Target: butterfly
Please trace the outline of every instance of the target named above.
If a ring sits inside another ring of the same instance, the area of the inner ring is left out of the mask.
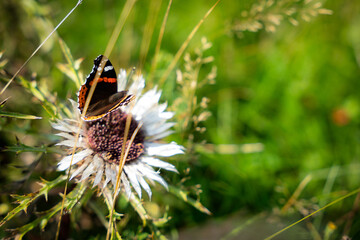
[[[118,91],[118,87],[117,76],[113,66],[109,60],[105,57],[103,55],[99,55],[94,61],[94,65],[90,74],[86,77],[86,81],[80,88],[78,95],[78,107],[82,115],[84,110],[86,100],[89,94],[91,87],[94,83],[95,77],[99,68],[100,71],[100,64],[102,59],[106,58],[105,65],[100,75],[86,112],[83,118],[86,121],[91,121],[99,119],[122,106],[126,106],[128,104],[134,99],[134,95],[128,93],[128,91]]]

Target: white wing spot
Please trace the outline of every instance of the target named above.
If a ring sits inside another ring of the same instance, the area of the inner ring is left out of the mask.
[[[113,66],[106,66],[104,69],[105,72],[112,70],[113,70]]]

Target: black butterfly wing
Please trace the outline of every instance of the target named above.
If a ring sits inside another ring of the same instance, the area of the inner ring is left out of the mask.
[[[111,60],[106,59],[106,62],[98,80],[96,87],[93,94],[87,111],[85,115],[84,120],[90,121],[98,119],[104,116],[118,107],[128,104],[134,97],[131,95],[127,95],[127,91],[117,92],[117,78],[116,73],[113,66],[110,61]],[[94,80],[100,65],[103,55],[99,55],[94,61],[94,65],[92,70],[87,77],[85,83],[81,87],[78,96],[79,110],[83,112],[86,100],[89,94],[90,88],[94,84]]]
[[[108,97],[117,92],[117,78],[116,73],[113,66],[107,58],[105,66],[102,71],[99,78],[94,92],[89,105],[94,104]],[[87,77],[85,83],[81,87],[78,96],[79,108],[82,112],[91,87],[92,86],[103,56],[104,55],[99,55],[94,61],[94,65],[91,72]]]

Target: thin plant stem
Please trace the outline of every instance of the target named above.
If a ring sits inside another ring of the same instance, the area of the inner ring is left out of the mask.
[[[112,228],[112,218],[115,206],[115,204],[117,196],[118,189],[120,188],[120,182],[122,171],[126,161],[131,145],[133,142],[138,132],[142,126],[144,124],[140,123],[139,124],[132,135],[129,142],[125,152],[124,151],[124,147],[127,145],[123,143],[121,155],[121,160],[119,164],[119,168],[117,176],[116,186],[114,190],[114,195],[112,203],[112,208],[110,214],[108,226]],[[131,120],[130,113],[127,118],[127,119],[124,136],[123,142],[126,143],[127,139],[128,131],[130,126]],[[109,228],[108,231],[107,238],[109,233],[109,232]],[[127,125],[128,121],[130,125]],[[126,134],[126,139],[125,136],[125,132]],[[112,231],[111,229],[111,233],[113,233]],[[130,119],[129,121],[127,120]]]
[[[154,56],[152,61],[149,77],[150,82],[152,82],[151,79],[152,81],[153,74],[155,70],[160,49],[166,25],[170,9],[172,4],[172,0],[169,0],[169,1],[166,12],[164,16],[163,21],[161,26],[159,35],[155,50]]]
[[[334,185],[334,183],[338,174],[339,170],[339,166],[338,166],[335,165],[330,168],[325,184],[322,193],[323,196],[329,196]],[[314,222],[315,228],[320,229],[320,227],[323,217],[323,213],[320,213],[317,217]],[[327,197],[322,197],[319,202],[320,207],[321,206],[326,204],[328,200]]]
[[[110,213],[108,227],[107,231],[106,240],[109,240],[110,235],[110,231],[112,235],[113,233],[113,229],[112,225],[113,223],[112,221],[115,204],[116,197],[117,193],[117,190],[120,184],[120,180],[121,174],[120,167],[119,168],[119,172],[118,170],[116,185],[114,189],[114,194],[112,206]],[[124,156],[127,139],[131,122],[132,115],[130,112],[127,117],[126,122],[123,140],[123,145],[122,145],[120,161],[119,166],[123,165],[122,164],[122,162],[125,162]]]
[[[85,103],[79,126],[78,131],[75,136],[75,142],[70,163],[69,170],[64,192],[62,203],[62,207],[56,235],[56,240],[58,239],[61,224],[61,220],[63,212],[63,208],[67,191],[67,187],[70,176],[70,172],[73,159],[76,149],[76,144],[78,140],[80,134],[80,130],[82,127],[83,122],[83,118],[85,115],[94,92],[99,78],[107,60],[109,60],[105,57],[103,57],[95,75],[94,81],[89,91],[89,93]],[[110,39],[105,52],[105,56],[109,56],[121,31],[128,16],[136,0],[128,0],[126,3],[121,15],[120,16],[116,26]]]
[[[59,236],[59,233],[61,225],[61,221],[63,213],[63,209],[66,197],[68,184],[70,178],[72,162],[73,162],[73,158],[77,147],[77,143],[80,135],[80,131],[82,127],[83,123],[83,119],[85,116],[92,97],[96,87],[99,78],[108,59],[107,59],[104,55],[101,60],[100,64],[95,75],[94,81],[89,91],[89,93],[87,97],[81,117],[79,125],[78,130],[75,136],[75,141],[74,146],[72,150],[71,158],[67,176],[62,202],[60,215],[55,239],[57,240]]]
[[[140,47],[140,58],[139,56],[140,61],[139,65],[139,69],[143,69],[142,68],[144,64],[148,53],[151,40],[154,30],[156,22],[157,16],[158,16],[162,0],[157,0],[149,2],[150,4],[147,18],[146,23],[144,27],[144,32],[142,40]]]
[[[321,208],[306,216],[292,224],[284,228],[277,232],[266,238],[265,239],[265,240],[269,240],[272,239],[283,232],[301,222],[305,220],[319,212],[343,200],[360,192],[360,188],[357,189],[333,201]]]
[[[113,234],[112,221],[115,204],[118,191],[120,187],[120,181],[123,167],[124,167],[129,150],[132,143],[141,125],[139,123],[138,127],[133,134],[129,142],[129,146],[127,149],[126,147],[127,139],[130,127],[132,117],[131,110],[127,117],[126,122],[123,140],[123,144],[122,146],[120,159],[119,166],[119,171],[118,169],[116,184],[114,189],[114,193],[111,210],[110,213],[107,234],[106,239],[108,240],[111,232],[111,236]],[[135,104],[132,104],[131,108],[133,108]]]
[[[311,180],[312,178],[312,176],[311,175],[307,175],[301,182],[293,194],[281,210],[282,213],[285,213],[294,203],[298,198],[300,194]]]
[[[137,0],[127,0],[123,9],[123,10],[120,15],[116,25],[113,31],[107,46],[105,51],[104,55],[109,57],[112,51],[125,23],[136,1]]]
[[[220,1],[221,0],[218,0],[206,13],[202,19],[199,22],[193,29],[178,51],[174,57],[172,61],[168,67],[165,72],[160,79],[158,83],[161,86],[168,77],[176,65],[180,58],[184,52],[190,41],[198,30],[207,17],[208,17],[213,10]]]
[[[360,193],[358,193],[353,204],[353,209],[351,211],[348,215],[347,221],[346,221],[343,233],[343,236],[348,235],[349,235],[351,228],[353,222],[357,212],[359,211],[360,195]]]
[[[17,71],[9,81],[0,92],[0,96],[2,95],[4,91],[5,91],[15,78],[26,65],[30,60],[38,51],[53,34],[60,26],[72,13],[82,2],[82,0],[79,0],[75,6],[75,7],[70,10],[70,11],[51,32],[44,40],[34,51],[30,56],[25,62]]]

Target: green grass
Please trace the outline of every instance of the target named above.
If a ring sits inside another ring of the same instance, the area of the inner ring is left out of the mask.
[[[359,2],[323,1],[323,7],[333,11],[332,15],[318,15],[305,22],[299,13],[305,8],[303,1],[294,4],[290,0],[287,5],[296,6],[298,26],[293,26],[285,16],[273,33],[262,28],[255,32],[244,31],[237,34],[231,29],[244,11],[248,11],[256,1],[221,1],[192,38],[186,52],[194,58],[204,35],[213,47],[203,52],[203,57],[214,56],[214,61],[199,68],[199,81],[209,73],[214,65],[217,69],[216,82],[196,88],[195,95],[199,104],[204,96],[210,100],[206,109],[200,107],[189,111],[188,85],[176,83],[176,68],[187,73],[186,62],[182,57],[164,84],[158,87],[163,91],[162,100],[168,102],[170,108],[176,112],[177,132],[169,138],[187,147],[188,153],[171,161],[179,169],[180,175],[164,174],[166,180],[179,190],[185,191],[194,199],[200,197],[200,201],[213,215],[206,215],[175,195],[157,187],[151,202],[158,207],[161,218],[166,213],[172,218],[163,226],[148,225],[143,228],[137,213],[124,199],[120,199],[116,210],[125,215],[118,227],[123,239],[130,239],[136,235],[141,239],[158,230],[170,239],[187,236],[199,236],[205,238],[209,226],[216,221],[220,235],[212,235],[232,239],[263,239],[319,208],[358,188],[360,180],[360,94],[360,27],[358,14],[360,7]],[[9,147],[0,154],[1,203],[0,208],[1,219],[12,209],[16,207],[10,194],[25,194],[33,192],[41,178],[50,181],[60,175],[55,169],[59,156],[54,144],[58,140],[54,136],[49,121],[57,117],[69,98],[76,99],[77,88],[74,82],[57,68],[57,64],[66,62],[59,43],[59,37],[66,43],[74,59],[84,58],[79,70],[86,76],[91,69],[93,59],[104,52],[123,6],[124,1],[84,1],[45,46],[41,49],[20,74],[23,80],[17,78],[0,98],[0,102],[10,97],[0,110],[0,147]],[[76,3],[69,1],[21,1],[0,4],[0,51],[4,51],[2,58],[8,61],[4,66],[0,63],[1,89],[47,35]],[[131,12],[109,58],[117,69],[138,67],[140,63],[140,46],[150,4],[161,3],[149,51],[141,72],[146,78],[149,73],[161,24],[168,1],[138,1]],[[338,239],[345,234],[354,239],[360,238],[358,204],[358,196],[352,196],[295,226],[302,234],[294,236],[292,230],[285,231],[275,239],[299,238]],[[154,78],[149,84],[156,84],[193,28],[215,1],[174,1],[170,11]],[[102,200],[90,195],[89,200],[70,215],[69,238],[102,239],[107,233],[93,209],[101,206],[106,218],[106,209]],[[10,234],[4,230],[22,226],[36,219],[38,201],[30,205],[29,212],[19,214],[0,228],[1,238]],[[25,239],[53,236],[56,230],[56,218],[52,218],[43,232],[31,231]],[[60,201],[58,196],[62,186],[49,193],[49,201],[39,200],[42,204],[41,211],[48,210]],[[280,212],[307,175],[312,177],[289,208]],[[196,125],[191,119],[204,111],[210,111],[212,116]],[[243,144],[260,143],[262,150],[244,153]],[[83,218],[91,220],[90,228],[79,220]],[[194,127],[206,127],[206,132],[200,133]],[[268,12],[281,13],[281,9],[270,8]],[[188,117],[189,124],[185,127],[183,116]],[[38,116],[41,120],[20,118]],[[337,229],[331,230],[329,223],[334,223]],[[37,89],[43,94],[44,100],[37,94]],[[200,194],[196,184],[202,185]],[[146,197],[144,206],[150,206]],[[231,226],[225,224],[230,219]]]

